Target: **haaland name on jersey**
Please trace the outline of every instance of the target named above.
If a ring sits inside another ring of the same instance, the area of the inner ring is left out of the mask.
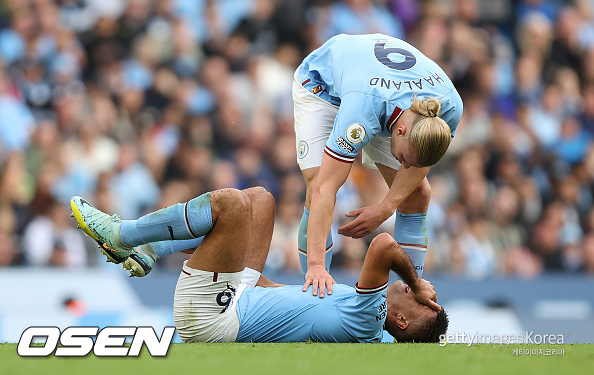
[[[369,82],[369,86],[377,86],[384,87],[388,89],[392,89],[399,90],[408,88],[408,90],[412,91],[414,90],[413,85],[419,90],[423,90],[423,81],[425,81],[434,88],[436,84],[443,84],[444,82],[443,78],[440,77],[438,73],[434,73],[426,77],[420,78],[416,80],[399,81],[397,82],[393,80],[379,77],[375,77],[371,78]]]

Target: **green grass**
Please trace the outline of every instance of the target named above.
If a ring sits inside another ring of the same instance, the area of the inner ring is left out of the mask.
[[[151,374],[200,375],[224,375],[276,374],[280,375],[345,374],[428,374],[432,375],[463,374],[496,374],[500,375],[523,374],[592,374],[594,370],[594,345],[510,345],[506,347],[495,345],[449,345],[442,347],[436,344],[328,344],[306,343],[284,344],[173,344],[165,358],[152,358],[144,348],[139,358],[98,358],[91,354],[83,358],[59,358],[51,356],[40,358],[21,358],[17,355],[16,344],[0,344],[0,375],[25,374],[138,375]],[[514,356],[512,350],[517,348],[558,349],[565,349],[565,356]]]

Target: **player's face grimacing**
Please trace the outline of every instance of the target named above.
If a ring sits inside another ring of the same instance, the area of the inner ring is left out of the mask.
[[[415,116],[411,110],[405,110],[397,121],[392,132],[391,143],[391,152],[396,159],[400,162],[403,168],[407,169],[413,166],[417,166],[418,153],[416,149],[411,145],[409,140],[410,130],[412,126],[412,122]]]

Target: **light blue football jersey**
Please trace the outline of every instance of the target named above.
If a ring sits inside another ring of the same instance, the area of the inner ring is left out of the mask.
[[[365,290],[357,289],[337,283],[333,289],[333,294],[321,298],[312,295],[312,286],[307,292],[302,292],[302,286],[287,286],[275,288],[246,288],[241,295],[236,306],[240,324],[236,342],[304,342],[309,340],[319,342],[359,342],[370,343],[381,342],[383,335],[383,325],[387,314],[386,293],[387,284],[375,289]]]
[[[379,136],[390,137],[392,127],[402,112],[410,107],[415,96],[422,100],[429,97],[436,97],[442,102],[440,117],[449,125],[453,136],[460,121],[463,109],[462,101],[453,84],[444,71],[433,61],[405,41],[382,34],[350,35],[341,34],[330,39],[320,47],[307,56],[298,69],[300,81],[305,88],[319,97],[339,107],[332,132],[326,145],[325,152],[331,156],[346,162],[353,162],[360,149],[374,137]]]

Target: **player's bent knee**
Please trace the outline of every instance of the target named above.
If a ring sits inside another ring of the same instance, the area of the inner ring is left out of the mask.
[[[214,216],[216,210],[218,215],[227,214],[232,214],[235,216],[240,216],[251,215],[251,208],[252,206],[250,197],[243,191],[237,189],[229,188],[228,189],[224,189],[211,193],[211,204]]]
[[[265,187],[259,186],[255,186],[257,187],[251,187],[244,190],[245,193],[253,200],[261,200],[265,201],[266,200],[270,197],[272,197],[271,193],[267,191]]]
[[[233,198],[232,201],[232,207],[239,212],[244,213],[250,213],[251,215],[252,202],[249,196],[244,192],[236,189],[232,189]]]
[[[393,245],[396,241],[394,239],[390,234],[386,233],[381,233],[373,239],[369,247],[369,250],[376,250],[374,249],[380,250]]]
[[[252,198],[255,197],[262,195],[263,195],[268,192],[267,191],[264,187],[260,186],[256,186],[254,187],[247,188],[244,190],[243,191],[247,194]]]
[[[269,207],[275,208],[275,201],[273,195],[263,187],[259,186],[257,187],[253,187],[245,189],[244,192],[248,195],[252,202],[252,205],[263,206],[261,207],[271,208]]]
[[[274,197],[271,193],[264,189],[264,193],[261,196],[263,203],[267,207],[271,207],[274,209],[275,209],[276,203]]]

